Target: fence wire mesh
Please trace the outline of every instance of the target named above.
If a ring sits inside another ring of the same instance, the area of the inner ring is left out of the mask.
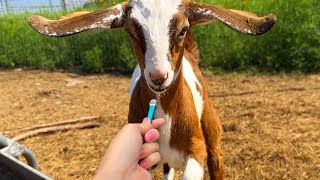
[[[80,8],[88,6],[91,4],[96,2],[96,0],[0,0],[0,15],[11,13],[16,14],[27,12],[44,11],[52,11],[65,10],[69,10],[75,8]]]

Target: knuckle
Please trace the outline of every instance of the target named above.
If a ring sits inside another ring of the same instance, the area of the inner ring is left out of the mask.
[[[160,147],[158,143],[156,142],[154,142],[154,147],[156,151],[159,151]]]
[[[161,158],[161,156],[159,152],[155,152],[153,155],[152,159],[154,160],[152,161],[159,161]]]
[[[147,129],[152,129],[152,124],[148,121],[146,124]]]
[[[154,129],[154,133],[155,133],[157,137],[160,137],[160,132],[156,129]]]

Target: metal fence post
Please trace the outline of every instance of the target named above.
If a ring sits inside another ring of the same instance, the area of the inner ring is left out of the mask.
[[[64,10],[68,9],[66,8],[66,4],[65,0],[61,0],[61,5]]]
[[[52,0],[49,0],[49,4],[51,12],[53,9],[53,7]]]
[[[6,11],[6,13],[9,13],[9,8],[8,1],[6,0],[4,0],[5,7]]]

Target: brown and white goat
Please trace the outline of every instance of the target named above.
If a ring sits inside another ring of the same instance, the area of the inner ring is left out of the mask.
[[[183,179],[202,179],[205,160],[207,156],[207,163],[211,179],[223,179],[223,155],[219,145],[221,129],[220,121],[209,100],[204,79],[198,66],[198,49],[189,29],[195,25],[208,23],[218,20],[233,29],[244,34],[255,35],[262,34],[270,30],[276,21],[276,17],[272,15],[258,17],[254,14],[242,11],[225,9],[217,6],[192,2],[185,0],[131,0],[108,9],[95,12],[78,12],[57,20],[51,20],[38,16],[32,16],[29,21],[32,27],[40,33],[50,36],[66,36],[92,29],[103,28],[124,28],[129,35],[138,64],[133,74],[130,91],[131,97],[128,121],[132,123],[139,123],[147,114],[149,101],[154,98],[159,102],[155,115],[156,119],[161,117],[166,119],[166,124],[159,129],[161,135],[158,141],[160,146],[161,161],[164,166],[164,174],[166,179],[172,179],[174,172],[173,168],[179,168],[184,170]]]

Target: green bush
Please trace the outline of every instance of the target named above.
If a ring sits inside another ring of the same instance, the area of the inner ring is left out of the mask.
[[[11,68],[15,67],[15,63],[11,60],[9,58],[8,59],[6,55],[0,55],[0,67]]]
[[[10,68],[22,66],[27,66],[37,68],[55,69],[59,68],[75,70],[79,69],[85,72],[101,72],[102,69],[112,67],[118,69],[123,72],[127,72],[131,70],[135,61],[132,55],[130,46],[127,35],[121,30],[93,31],[63,38],[57,38],[47,37],[36,32],[29,26],[27,20],[30,14],[24,14],[22,15],[7,15],[0,17],[0,55],[0,66],[3,67]],[[40,13],[41,15],[52,18],[56,18],[62,15],[61,13],[54,14]]]
[[[103,53],[101,49],[97,47],[95,47],[91,50],[89,50],[84,53],[84,62],[82,64],[83,69],[87,70],[85,71],[96,72],[102,72],[103,62],[102,57]]]
[[[271,31],[261,36],[256,37],[243,35],[230,29],[221,23],[216,23],[208,25],[196,27],[193,30],[194,34],[199,46],[201,58],[201,67],[205,69],[214,70],[218,69],[230,71],[239,70],[239,71],[288,72],[296,71],[308,73],[320,72],[320,19],[320,4],[315,0],[293,0],[289,1],[271,0],[221,0],[217,1],[209,0],[201,0],[212,4],[216,4],[228,8],[249,11],[261,16],[271,13],[277,15],[278,19],[277,23]],[[11,68],[22,66],[26,66],[38,68],[55,69],[59,68],[68,69],[79,69],[86,72],[100,72],[104,69],[114,69],[124,72],[128,72],[132,71],[135,65],[135,61],[127,35],[121,30],[92,31],[65,38],[52,38],[46,37],[37,33],[29,27],[27,20],[30,14],[13,15],[8,15],[0,16],[0,67]],[[50,13],[42,12],[41,15],[51,18],[56,18],[63,15],[67,12]]]
[[[266,72],[289,72],[296,71],[308,73],[316,72],[320,72],[320,33],[319,29],[320,25],[320,4],[315,0],[293,0],[289,1],[269,0],[257,0],[253,1],[247,0],[238,1],[230,0],[221,0],[216,3],[227,8],[244,10],[252,12],[260,16],[266,15],[273,12],[277,17],[277,22],[274,28],[269,32],[263,35],[255,37],[242,35],[227,28],[220,23],[198,27],[194,29],[196,38],[200,47],[201,60],[201,66],[205,68],[213,69],[217,67],[226,70],[243,70],[245,71],[253,69]]]

